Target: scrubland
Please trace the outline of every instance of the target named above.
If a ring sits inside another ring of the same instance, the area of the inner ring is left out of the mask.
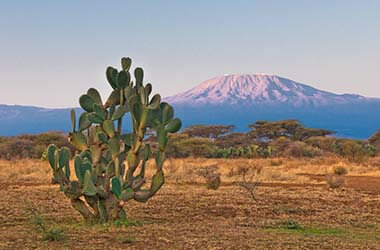
[[[210,159],[202,158],[168,159],[165,165],[166,183],[156,196],[146,203],[128,202],[125,206],[129,220],[109,225],[91,225],[84,222],[79,214],[73,210],[69,202],[59,190],[59,186],[51,184],[51,170],[46,161],[32,160],[0,161],[0,236],[0,249],[257,249],[380,249],[380,158],[371,158],[360,164],[347,161],[342,158],[329,156],[313,158],[228,159]],[[206,179],[199,174],[200,170],[210,168],[220,176],[221,186],[215,190],[206,188]],[[343,177],[343,183],[336,189],[325,183],[337,168],[343,168],[348,172]],[[249,168],[247,181],[255,184],[255,200],[251,197],[249,191],[240,185],[243,181],[242,172],[243,168]],[[153,161],[148,166],[153,169]],[[261,169],[253,173],[253,169]]]

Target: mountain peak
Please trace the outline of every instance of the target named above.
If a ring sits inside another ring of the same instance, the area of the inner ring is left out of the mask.
[[[204,104],[229,105],[236,105],[236,104],[249,106],[253,105],[270,104],[287,104],[293,106],[299,106],[308,105],[317,106],[331,104],[342,104],[353,101],[353,99],[361,99],[361,96],[347,95],[339,95],[324,91],[319,90],[307,85],[295,82],[295,81],[272,74],[264,73],[258,73],[256,74],[229,74],[212,78],[203,82],[197,86],[187,91],[174,96],[169,97],[164,100],[170,103],[177,104],[200,105]]]

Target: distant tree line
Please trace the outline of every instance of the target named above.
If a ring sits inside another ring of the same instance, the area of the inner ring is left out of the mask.
[[[281,121],[257,121],[249,126],[250,130],[246,133],[241,133],[233,132],[234,126],[214,125],[210,126],[202,125],[191,126],[184,129],[181,133],[170,138],[167,151],[167,155],[171,157],[196,157],[237,158],[241,157],[248,158],[277,157],[315,157],[325,155],[333,154],[341,156],[353,161],[359,161],[367,157],[371,157],[377,155],[380,150],[380,131],[367,140],[357,140],[333,137],[334,132],[329,130],[314,128],[308,128],[303,125],[297,120],[283,120]]]
[[[196,125],[185,128],[181,133],[170,135],[169,141],[166,152],[167,157],[183,158],[188,157],[229,158],[256,158],[279,157],[316,157],[326,155],[337,155],[353,161],[360,161],[367,157],[372,157],[380,154],[380,130],[367,140],[358,140],[333,137],[334,132],[329,130],[314,128],[308,128],[296,120],[283,120],[281,121],[257,121],[249,126],[249,131],[245,133],[234,132],[235,127],[232,125]],[[59,147],[66,146],[73,150],[70,143],[68,142],[65,134],[57,132],[50,132],[37,135],[23,135],[12,137],[0,137],[0,159],[29,158],[41,158],[47,146],[52,143],[58,145]],[[148,131],[148,137],[146,140],[154,141],[155,134]]]
[[[64,133],[56,132],[49,132],[36,135],[23,135],[11,137],[0,137],[0,159],[5,159],[7,160],[25,158],[41,158],[46,149],[49,144],[55,144],[60,147],[65,146],[69,148],[73,151],[74,149],[68,141]]]

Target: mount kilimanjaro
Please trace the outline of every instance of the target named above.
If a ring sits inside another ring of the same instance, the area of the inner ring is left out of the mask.
[[[337,136],[357,138],[367,138],[380,128],[380,98],[369,98],[358,95],[348,94],[340,95],[316,89],[310,86],[271,74],[249,74],[245,75],[225,75],[210,79],[187,91],[164,99],[175,107],[178,115],[182,118],[185,125],[194,124],[235,124],[238,131],[247,130],[247,125],[257,120],[269,120],[296,119],[308,126],[329,129],[335,131]]]
[[[294,107],[319,107],[329,105],[333,105],[348,104],[354,102],[370,101],[375,99],[367,98],[357,95],[353,95],[347,94],[339,95],[324,91],[319,90],[307,85],[274,75],[264,74],[254,74],[250,75],[227,75],[213,78],[204,82],[192,89],[183,93],[170,97],[166,98],[166,101],[172,104],[185,105],[191,104],[196,106],[203,105],[224,105],[233,106],[240,105],[244,106],[269,105],[286,105]]]
[[[358,95],[346,94],[340,95],[316,89],[310,86],[293,81],[279,76],[267,74],[251,74],[247,75],[225,75],[210,79],[187,91],[164,99],[167,102],[174,106],[176,115],[182,119],[184,126],[199,124],[216,124],[235,125],[237,131],[248,131],[248,125],[258,120],[271,120],[296,119],[309,127],[322,128],[335,131],[337,136],[366,139],[380,128],[380,98],[369,98]],[[28,133],[38,133],[48,131],[70,131],[70,109],[47,109],[35,107],[0,105],[0,136]]]

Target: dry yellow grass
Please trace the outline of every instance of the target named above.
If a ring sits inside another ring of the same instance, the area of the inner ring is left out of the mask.
[[[47,162],[39,160],[23,159],[21,160],[16,160],[12,161],[0,160],[0,179],[5,182],[9,181],[10,182],[23,183],[27,182],[28,183],[37,183],[39,184],[44,183],[48,184],[51,180],[51,170]]]
[[[306,183],[317,182],[312,180],[302,174],[324,175],[332,173],[336,167],[341,166],[347,169],[348,175],[355,176],[380,176],[380,158],[373,158],[361,164],[349,162],[343,159],[335,157],[322,157],[318,158],[282,158],[260,159],[212,159],[202,158],[168,159],[164,167],[168,182],[204,182],[204,179],[196,173],[200,168],[210,166],[216,166],[222,178],[222,183],[230,183],[242,180],[240,175],[235,174],[239,167],[262,167],[262,171],[256,180],[260,182],[299,183]],[[25,159],[21,160],[10,161],[0,160],[0,179],[4,181],[15,181],[19,183],[50,183],[51,179],[51,169],[46,161]],[[147,175],[148,179],[154,173],[155,167],[154,160],[150,160],[147,165]],[[73,164],[71,161],[72,173],[74,173]],[[76,179],[75,174],[71,174],[73,179]]]
[[[307,183],[314,182],[302,174],[324,175],[332,173],[336,167],[341,166],[347,169],[349,175],[380,176],[379,158],[373,158],[364,164],[352,163],[340,158],[334,157],[321,157],[312,159],[306,158],[282,158],[260,159],[204,159],[198,158],[176,159],[169,159],[166,163],[165,167],[169,180],[179,181],[196,182],[203,181],[202,178],[196,175],[197,169],[208,166],[217,166],[222,176],[222,181],[225,183],[239,181],[241,177],[230,173],[236,172],[239,167],[247,166],[252,168],[256,166],[262,167],[262,171],[257,180],[261,182],[299,183]]]
[[[256,166],[262,167],[261,173],[257,176],[256,180],[260,182],[284,182],[301,183],[310,182],[309,178],[285,171],[279,166],[270,166],[270,160],[262,159],[212,159],[190,158],[185,159],[169,159],[165,167],[169,181],[173,180],[177,182],[204,182],[203,178],[197,175],[197,172],[201,167],[214,166],[218,167],[218,171],[221,175],[222,181],[224,183],[230,183],[238,181],[241,181],[241,176],[236,173],[240,167],[246,167],[253,168]]]

